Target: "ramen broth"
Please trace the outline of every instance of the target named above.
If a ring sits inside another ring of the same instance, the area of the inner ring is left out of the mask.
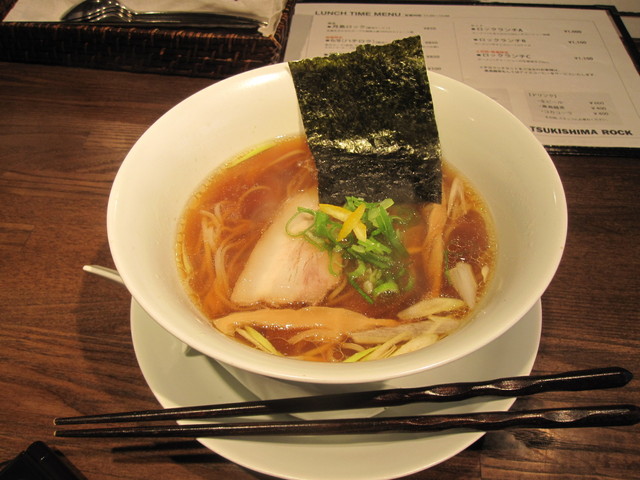
[[[462,325],[484,293],[492,273],[495,259],[495,241],[488,211],[480,196],[461,175],[443,161],[443,200],[441,204],[393,205],[387,208],[390,218],[400,218],[393,228],[407,253],[401,269],[405,277],[397,291],[383,293],[375,298],[365,282],[359,286],[348,279],[348,273],[354,269],[339,253],[330,255],[291,233],[290,217],[298,210],[294,204],[281,220],[274,217],[290,202],[305,198],[313,204],[317,187],[316,168],[305,138],[279,139],[267,148],[233,162],[216,171],[195,194],[185,210],[177,238],[177,257],[179,269],[189,295],[206,317],[224,333],[244,343],[275,354],[315,361],[361,361],[387,357],[424,347],[450,334]],[[308,278],[297,278],[281,292],[271,293],[279,264],[284,264],[284,277],[298,267],[285,262],[296,261],[298,254],[306,263],[317,262],[316,270],[300,269],[300,275],[312,276],[308,289],[318,291],[305,297]],[[285,221],[284,227],[270,228],[274,223]],[[298,293],[289,292],[302,284],[306,286]],[[350,324],[357,331],[348,331]]]

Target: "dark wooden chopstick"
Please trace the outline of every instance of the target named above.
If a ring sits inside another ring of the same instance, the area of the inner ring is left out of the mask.
[[[412,416],[403,417],[300,421],[232,423],[218,424],[149,426],[60,430],[53,433],[59,437],[144,437],[186,437],[191,438],[266,435],[324,435],[347,434],[370,434],[384,432],[434,432],[452,429],[462,429],[480,431],[486,431],[513,428],[562,428],[624,426],[637,424],[640,420],[640,408],[633,405],[603,406],[535,410],[520,412],[492,412],[460,414]]]
[[[60,425],[188,419],[216,418],[265,414],[309,412],[395,406],[419,402],[451,402],[482,396],[513,397],[529,395],[550,391],[574,391],[621,387],[627,384],[632,378],[631,372],[621,367],[608,367],[547,375],[511,377],[487,381],[445,384],[427,387],[403,388],[341,394],[212,405],[126,412],[83,416],[56,418],[53,424]]]

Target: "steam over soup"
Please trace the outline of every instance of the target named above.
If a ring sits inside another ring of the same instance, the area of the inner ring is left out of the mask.
[[[493,269],[495,246],[492,224],[485,204],[466,179],[443,162],[441,204],[395,204],[392,198],[371,204],[360,198],[346,197],[341,205],[318,204],[317,168],[304,138],[281,139],[256,154],[234,161],[215,172],[195,195],[185,210],[177,240],[177,258],[184,285],[193,300],[216,329],[240,342],[274,354],[312,361],[342,362],[374,360],[417,350],[440,340],[462,326],[485,291]]]

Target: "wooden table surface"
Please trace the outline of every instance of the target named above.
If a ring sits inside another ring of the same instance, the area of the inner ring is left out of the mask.
[[[268,478],[238,466],[191,441],[76,440],[52,437],[53,417],[107,411],[154,408],[158,406],[139,369],[132,346],[129,322],[130,298],[125,289],[81,270],[86,263],[113,266],[107,241],[105,215],[111,183],[122,160],[137,138],[163,113],[184,98],[210,84],[210,80],[0,62],[0,461],[11,459],[35,440],[42,440],[61,451],[88,479],[264,479]],[[533,373],[547,373],[612,365],[624,366],[640,377],[640,264],[639,200],[640,152],[629,157],[553,156],[568,198],[569,228],[565,254],[555,278],[542,298],[543,318],[542,340]],[[592,429],[520,430],[489,433],[462,453],[429,470],[413,474],[407,479],[640,479],[640,426]],[[640,379],[622,389],[591,392],[546,394],[516,401],[514,409],[617,403],[640,403]]]

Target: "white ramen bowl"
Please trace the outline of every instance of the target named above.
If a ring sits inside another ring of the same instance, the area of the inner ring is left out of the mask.
[[[270,355],[240,344],[215,330],[188,298],[181,283],[175,261],[176,230],[189,197],[220,164],[278,137],[304,134],[294,88],[287,64],[277,64],[237,75],[206,88],[175,106],[148,129],[127,155],[114,182],[108,206],[108,238],[115,265],[132,296],[155,321],[188,346],[220,362],[246,384],[265,377],[284,383],[343,386],[369,384],[414,374],[452,362],[483,347],[513,326],[539,300],[555,273],[564,248],[567,225],[566,202],[561,182],[552,162],[542,145],[521,122],[490,98],[463,84],[433,72],[429,74],[444,158],[463,173],[483,195],[495,220],[498,245],[496,271],[486,297],[466,326],[436,344],[412,353],[378,361],[344,364],[307,362]]]

